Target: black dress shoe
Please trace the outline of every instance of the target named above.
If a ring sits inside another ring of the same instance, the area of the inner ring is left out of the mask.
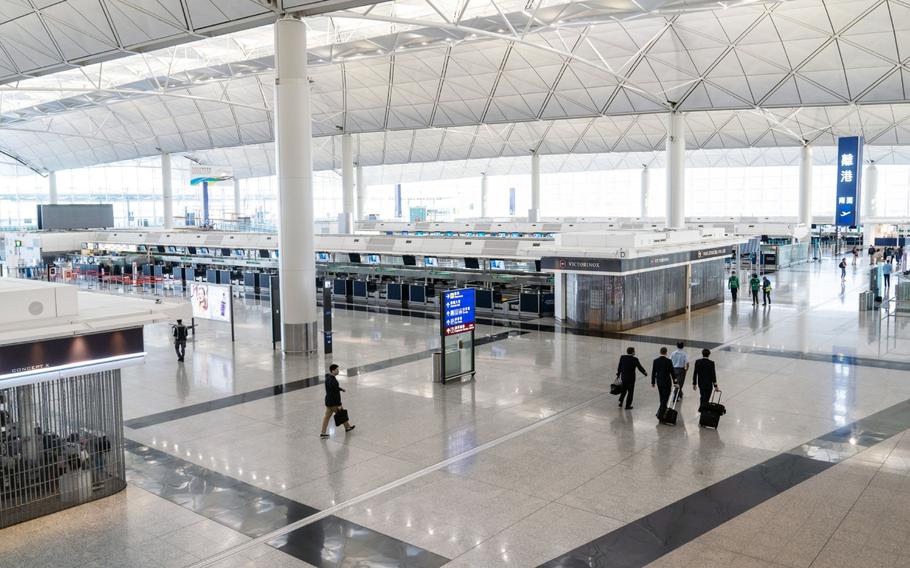
[[[630,410],[634,408],[631,406],[626,406],[625,409]]]

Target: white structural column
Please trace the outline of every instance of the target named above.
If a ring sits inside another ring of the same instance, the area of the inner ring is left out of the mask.
[[[52,171],[48,174],[49,188],[49,204],[58,204],[58,194],[56,172]]]
[[[163,211],[163,225],[166,230],[173,229],[173,197],[172,176],[171,155],[167,153],[162,153],[161,157],[162,189]]]
[[[812,149],[808,144],[804,144],[801,149],[799,167],[799,211],[798,222],[806,225],[811,226],[812,222],[812,171],[813,166]]]
[[[678,229],[684,227],[685,219],[685,198],[684,177],[685,154],[686,150],[683,115],[675,111],[670,113],[666,145],[667,173],[666,223],[668,228]]]
[[[366,210],[367,189],[364,183],[363,172],[362,166],[358,163],[355,168],[356,190],[356,220],[365,220]]]
[[[480,209],[480,217],[485,219],[488,215],[488,179],[486,173],[481,173],[481,186]]]
[[[285,353],[313,352],[317,349],[316,275],[314,241],[312,135],[309,82],[307,75],[306,26],[300,19],[282,16],[275,25],[276,84],[275,89],[275,129],[277,172],[280,211],[279,242],[280,314],[281,318],[282,348]]]
[[[234,176],[233,183],[234,211],[235,218],[239,219],[241,215],[241,199],[240,180]]]
[[[870,161],[870,164],[866,167],[862,183],[861,192],[862,203],[860,211],[860,222],[863,218],[869,219],[878,215],[877,199],[878,185],[878,173],[876,164]],[[863,224],[863,240],[864,248],[874,243],[876,228],[872,223],[867,222]]]
[[[353,222],[355,209],[354,176],[353,149],[353,137],[349,134],[342,134],[342,170],[343,210],[339,217],[339,233],[350,234],[354,232],[354,226]]]
[[[650,172],[647,166],[644,165],[641,172],[641,182],[640,205],[640,218],[646,218],[649,216],[648,205],[650,194]]]
[[[540,219],[540,157],[537,152],[532,152],[531,157],[531,209],[529,210],[528,219],[531,222],[538,222]]]

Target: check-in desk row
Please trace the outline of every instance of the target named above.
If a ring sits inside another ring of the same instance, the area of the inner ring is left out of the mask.
[[[438,294],[441,290],[438,286],[412,283],[385,283],[365,280],[337,278],[332,281],[333,300],[339,302],[385,305],[390,307],[431,311],[438,309]],[[476,308],[479,312],[491,314],[498,313],[522,317],[533,317],[552,316],[554,312],[554,293],[536,290],[520,291],[511,294],[488,288],[475,288]]]

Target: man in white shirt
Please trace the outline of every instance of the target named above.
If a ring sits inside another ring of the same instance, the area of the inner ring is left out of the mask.
[[[689,367],[689,362],[687,353],[684,350],[684,342],[680,341],[677,344],[677,350],[671,354],[671,360],[674,370],[675,383],[679,389],[678,397],[682,399],[683,393],[683,387],[685,384],[686,373]]]

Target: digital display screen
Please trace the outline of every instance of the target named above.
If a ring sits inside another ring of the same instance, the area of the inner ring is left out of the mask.
[[[370,254],[366,256],[366,263],[369,264],[380,264],[380,255]]]
[[[234,249],[233,252],[233,256],[241,258],[243,258],[247,255],[245,255],[245,250],[243,249]]]
[[[205,247],[200,247],[196,250],[198,250],[198,254],[204,255],[208,255],[209,253],[209,249]]]
[[[494,259],[489,261],[490,263],[490,269],[493,270],[505,270],[505,261],[503,260],[498,260]]]
[[[322,252],[317,252],[316,255],[317,262],[331,262],[331,255],[330,253]]]
[[[424,265],[427,267],[438,267],[438,258],[434,257],[425,257],[424,260]]]
[[[137,245],[137,251],[140,252],[146,252],[147,250],[147,249],[146,245]]]
[[[168,245],[166,248],[166,252],[169,253],[176,253],[176,247],[174,246]]]

